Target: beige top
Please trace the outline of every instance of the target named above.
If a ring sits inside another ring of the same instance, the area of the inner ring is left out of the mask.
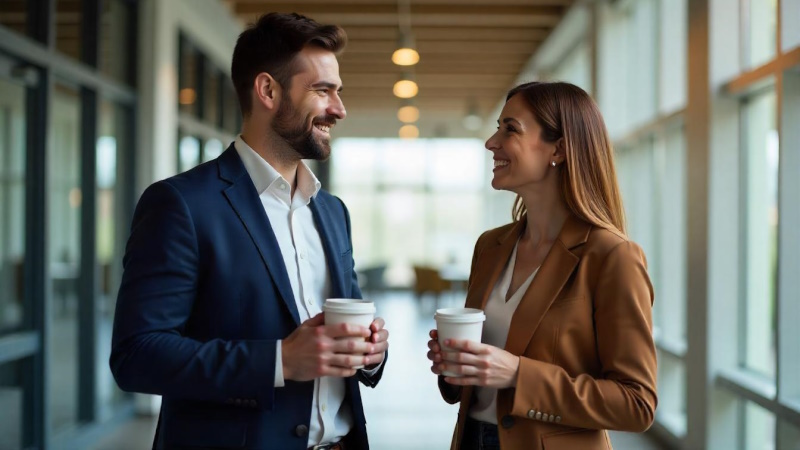
[[[485,319],[481,342],[504,349],[513,315],[522,298],[532,282],[537,272],[538,268],[530,275],[506,302],[505,297],[510,286],[515,266],[518,244],[518,240],[503,274],[498,280],[492,291],[485,307]],[[496,402],[497,398],[497,389],[476,387],[474,392],[477,400],[470,408],[469,416],[477,420],[497,424]]]

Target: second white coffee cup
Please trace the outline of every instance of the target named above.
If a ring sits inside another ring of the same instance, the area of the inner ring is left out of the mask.
[[[437,310],[434,316],[437,325],[438,341],[443,351],[454,350],[443,344],[446,339],[467,340],[481,343],[483,323],[485,320],[485,315],[482,310],[473,308],[445,308]],[[463,375],[452,372],[444,371],[442,375],[454,377],[459,377]]]
[[[322,308],[325,315],[325,325],[337,325],[343,323],[358,325],[368,328],[374,320],[376,309],[373,302],[359,299],[351,299],[335,298],[326,300]],[[346,338],[348,339],[363,340],[362,338]],[[359,369],[365,366],[354,367]]]

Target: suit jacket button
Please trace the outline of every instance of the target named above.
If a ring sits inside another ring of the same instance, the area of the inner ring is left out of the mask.
[[[509,415],[506,415],[502,417],[501,422],[502,427],[507,429],[512,427],[514,425],[515,421],[513,417]]]
[[[299,425],[295,428],[295,432],[296,436],[301,437],[307,437],[309,431],[307,426],[305,425]]]

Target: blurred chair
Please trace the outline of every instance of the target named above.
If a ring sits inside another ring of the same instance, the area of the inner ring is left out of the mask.
[[[359,285],[365,297],[374,297],[386,290],[387,286],[385,282],[384,277],[387,267],[384,263],[378,265],[365,268],[358,271],[359,277]]]
[[[430,267],[413,265],[415,275],[414,292],[418,299],[421,300],[423,295],[427,293],[433,294],[436,300],[437,308],[439,303],[439,298],[442,293],[451,290],[451,285],[450,281],[443,279],[438,269]]]

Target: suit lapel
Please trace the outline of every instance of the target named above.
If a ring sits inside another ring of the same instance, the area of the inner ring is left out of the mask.
[[[500,235],[495,243],[490,243],[479,257],[486,262],[490,270],[477,272],[474,276],[475,294],[467,299],[467,307],[485,309],[489,296],[503,270],[506,266],[518,238],[524,227],[524,223],[520,221],[516,223],[506,232]]]
[[[275,284],[280,294],[282,299],[298,326],[301,324],[295,300],[280,248],[256,189],[232,143],[227,151],[218,159],[221,178],[233,184],[222,191],[253,241]]]
[[[580,260],[578,256],[571,252],[571,248],[586,242],[591,226],[573,217],[569,217],[563,226],[556,241],[549,252],[513,315],[506,343],[505,350],[516,355],[522,354],[539,325],[542,319],[568,280]]]
[[[342,250],[337,244],[339,242],[331,237],[335,231],[327,205],[317,196],[311,200],[310,207],[322,241],[326,255],[332,287],[331,291],[334,297],[343,297],[348,295],[344,289],[344,283],[340,257]]]

